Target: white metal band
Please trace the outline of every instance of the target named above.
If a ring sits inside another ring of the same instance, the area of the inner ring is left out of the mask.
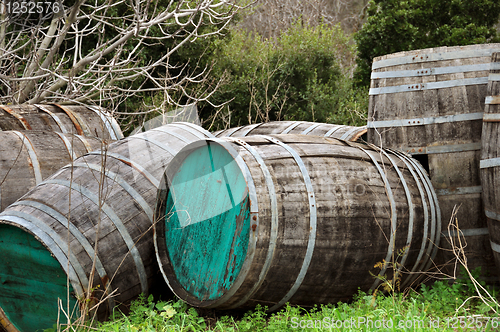
[[[350,136],[355,132],[361,129],[358,127],[354,127],[352,128],[343,134],[340,138],[342,140],[344,140],[349,139],[350,141]]]
[[[457,122],[466,121],[478,120],[482,120],[484,113],[482,112],[475,113],[458,114],[435,117],[404,119],[387,120],[379,121],[368,121],[367,126],[369,128],[401,127],[414,126],[426,125]]]
[[[306,135],[316,128],[320,126],[321,124],[322,123],[317,123],[315,124],[314,124],[310,126],[302,132],[299,134]]]
[[[424,53],[391,58],[377,61],[374,61],[372,65],[372,70],[380,68],[398,65],[426,62],[448,60],[462,59],[473,58],[486,57],[490,57],[493,52],[500,52],[500,43],[497,48],[489,49],[476,49],[457,51],[448,52],[428,53]]]
[[[476,71],[489,71],[491,67],[489,63],[482,63],[482,64],[455,66],[444,67],[426,68],[407,70],[394,71],[374,72],[371,73],[371,79],[399,78],[412,77],[420,77],[425,76],[446,74],[459,73],[469,72]]]
[[[233,133],[242,128],[241,126],[239,127],[232,128],[225,130],[224,130],[216,134],[216,137],[230,137]]]
[[[12,133],[13,133],[19,137],[26,148],[33,167],[35,179],[35,182],[37,185],[43,181],[40,165],[36,154],[33,146],[31,142],[28,137],[24,134],[20,132],[16,131],[12,131]]]
[[[185,130],[194,134],[200,138],[207,138],[207,137],[211,138],[215,138],[215,136],[211,133],[200,126],[198,126],[194,124],[186,122],[175,122],[169,125],[179,126],[183,128]],[[193,132],[196,132],[200,134],[196,134]]]
[[[141,286],[141,292],[148,293],[148,287],[147,276],[143,262],[139,252],[126,227],[112,208],[107,203],[100,201],[98,196],[87,188],[66,180],[50,178],[42,183],[47,184],[54,184],[63,186],[76,191],[88,198],[97,206],[101,207],[102,211],[106,214],[112,223],[113,223],[120,234],[128,249],[131,256],[135,263]]]
[[[495,95],[497,96],[486,96],[485,100],[485,104],[488,105],[496,105],[500,104],[500,95]],[[487,113],[484,114],[487,115]]]
[[[456,195],[463,195],[478,194],[482,193],[482,186],[472,186],[468,187],[456,187],[452,189],[447,188],[445,189],[437,189],[435,190],[437,195],[439,196]]]
[[[486,217],[497,221],[500,221],[500,214],[491,211],[485,210],[485,213]]]
[[[408,153],[413,155],[420,154],[428,154],[451,153],[458,152],[475,151],[481,149],[481,143],[467,143],[469,144],[445,145],[438,146],[420,147],[402,147],[401,150]]]
[[[92,147],[88,141],[85,136],[75,134],[76,137],[81,141],[88,153],[90,153],[93,149]]]
[[[258,124],[254,124],[246,126],[243,129],[242,127],[243,131],[237,136],[241,137],[244,137],[248,135],[251,131],[263,124],[264,123],[256,123]]]
[[[67,137],[66,137],[61,133],[55,132],[55,134],[57,134],[63,142],[70,156],[71,161],[72,160],[75,160],[77,157],[73,149],[72,143],[69,141]]]
[[[302,124],[306,122],[296,121],[298,122],[294,122],[282,132],[280,133],[283,134],[287,134],[292,130]]]
[[[269,141],[278,145],[286,150],[291,154],[298,166],[302,174],[307,192],[310,210],[310,226],[308,242],[306,252],[302,266],[296,279],[293,285],[287,294],[276,304],[269,309],[269,311],[273,311],[277,309],[287,302],[296,292],[298,290],[302,283],[308,270],[314,250],[316,240],[317,222],[317,211],[315,195],[311,180],[306,167],[302,159],[296,151],[286,144],[275,138],[268,136],[262,136]]]
[[[488,79],[490,81],[500,81],[500,73],[490,73]]]
[[[159,131],[165,133],[174,137],[188,144],[192,142],[192,140],[188,139],[181,135],[171,130],[171,128],[167,128],[167,126],[162,126],[150,130],[155,131]]]
[[[68,133],[67,129],[65,127],[59,118],[52,112],[48,110],[45,106],[37,104],[34,104],[37,108],[48,114],[56,123],[60,129],[62,133]]]
[[[496,167],[500,166],[500,158],[491,158],[489,159],[481,160],[480,163],[480,167],[481,169],[485,168]]]
[[[453,80],[434,82],[422,83],[418,82],[413,84],[407,84],[403,85],[391,86],[376,88],[369,88],[369,95],[374,95],[389,94],[403,92],[407,92],[438,89],[458,87],[460,86],[479,85],[488,83],[488,77],[479,77],[477,78],[467,78],[463,79]]]
[[[148,132],[142,132],[144,133],[137,134],[129,137],[129,139],[138,139],[143,140],[157,146],[158,147],[172,155],[172,156],[179,152],[175,150],[159,141],[151,138],[147,138]]]
[[[271,265],[275,251],[278,234],[278,207],[275,187],[274,184],[273,179],[265,162],[257,151],[250,145],[242,140],[235,139],[229,141],[240,145],[246,149],[256,160],[263,174],[269,196],[271,209],[271,228],[269,238],[269,246],[264,264],[263,265],[257,282],[255,282],[251,289],[246,293],[239,302],[231,306],[231,308],[236,308],[241,306],[248,301],[255,292],[259,289],[267,275]]]
[[[499,253],[500,253],[500,245],[491,241],[490,240],[491,247],[494,252]]]
[[[115,129],[112,124],[111,117],[111,115],[105,113],[96,107],[95,107],[91,105],[87,105],[86,107],[91,110],[93,111],[100,117],[101,121],[106,128],[111,139],[115,140],[119,139],[117,133],[116,135]]]
[[[331,135],[342,128],[347,127],[344,125],[335,125],[334,127],[330,129],[327,133],[325,133],[324,137],[331,137]]]

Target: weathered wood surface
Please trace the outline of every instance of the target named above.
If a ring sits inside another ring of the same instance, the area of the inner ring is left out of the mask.
[[[488,85],[488,93],[483,120],[482,134],[481,171],[481,181],[483,189],[483,197],[484,207],[487,218],[491,245],[496,265],[500,275],[500,166],[500,87],[500,53],[493,53],[491,60],[491,66]]]
[[[22,104],[20,105],[0,105],[0,130],[4,131],[13,130],[42,130],[83,135],[116,140],[123,138],[123,134],[116,121],[106,110],[93,106],[69,105],[45,104],[47,105],[34,105]]]
[[[93,290],[92,297],[98,300],[107,294],[115,292],[110,301],[104,301],[97,313],[99,319],[105,318],[114,305],[120,305],[120,309],[126,310],[128,303],[142,292],[147,293],[151,283],[157,275],[158,269],[154,253],[152,232],[153,214],[158,186],[162,173],[175,153],[190,142],[212,135],[200,127],[189,124],[178,123],[166,125],[113,143],[101,151],[95,151],[77,159],[69,166],[62,168],[0,214],[0,226],[9,226],[23,229],[26,233],[35,235],[37,239],[57,259],[60,274],[67,275],[74,293],[71,298],[84,296],[89,290]],[[32,282],[42,278],[41,274],[30,274],[28,278],[21,278],[22,272],[13,268],[14,262],[2,261],[0,263],[0,274],[10,269],[11,273],[3,274],[0,289],[9,288],[10,292],[0,291],[0,306],[15,325],[38,319],[38,307],[54,306],[45,300],[32,295],[30,289]],[[63,289],[51,296],[65,298],[67,292]],[[27,298],[26,306],[20,306],[16,301]],[[58,311],[52,311],[50,319],[55,322]],[[17,308],[21,308],[23,314],[19,317]],[[0,244],[0,256],[4,255]],[[45,329],[51,326],[39,326]]]
[[[73,160],[93,150],[100,149],[104,142],[98,139],[79,135],[29,130],[27,131],[12,131],[0,132],[0,211],[2,211],[36,185]]]
[[[469,268],[482,267],[483,279],[493,281],[497,280],[492,251],[490,247],[487,225],[481,198],[481,186],[479,172],[482,116],[486,94],[491,53],[500,50],[500,44],[484,44],[459,47],[444,47],[396,53],[380,57],[374,59],[371,84],[368,126],[368,141],[379,146],[400,149],[413,155],[428,164],[429,175],[438,195],[443,219],[443,235],[448,236],[447,225],[452,217],[455,205],[459,208],[456,217],[467,242],[466,252]],[[447,264],[443,272],[454,275],[453,255],[449,250],[448,241],[442,240],[443,248],[439,253],[436,263],[440,266]]]
[[[360,289],[366,291],[380,285],[369,272],[393,278],[393,271],[403,267],[401,285],[406,286],[430,266],[430,257],[437,252],[434,244],[439,244],[439,214],[435,194],[425,172],[416,161],[398,152],[382,151],[376,147],[336,139],[301,135],[271,135],[213,139],[193,143],[176,155],[165,172],[156,208],[155,243],[158,257],[164,278],[177,296],[194,306],[225,309],[264,305],[274,310],[287,302],[304,306],[348,300]],[[373,265],[384,260],[401,263],[396,268],[376,269]],[[403,256],[396,254],[405,247]],[[199,202],[207,202],[201,208]]]
[[[218,137],[241,137],[258,135],[279,134],[295,134],[312,135],[335,138],[343,139],[351,141],[356,141],[366,136],[367,129],[365,125],[360,127],[332,124],[295,121],[277,121],[272,122],[255,124],[234,128],[232,128],[214,133]]]

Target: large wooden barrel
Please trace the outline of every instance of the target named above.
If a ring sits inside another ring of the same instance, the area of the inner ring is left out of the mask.
[[[411,154],[422,163],[427,170],[438,197],[442,213],[443,226],[442,235],[455,238],[459,234],[453,230],[449,232],[447,226],[453,215],[454,208],[458,206],[458,212],[455,216],[467,243],[465,250],[470,270],[481,266],[484,280],[496,281],[496,274],[481,197],[482,190],[480,181],[479,168],[481,141],[481,130],[488,79],[491,54],[495,51],[500,51],[500,44],[485,44],[457,47],[444,47],[403,52],[383,56],[374,59],[372,70],[368,125],[368,142],[384,147],[399,149]],[[449,240],[443,239],[438,245],[444,248],[438,254],[436,265],[446,265],[442,271],[452,276],[455,272],[454,256],[450,250]]]
[[[0,211],[3,210],[35,186],[64,166],[70,163],[75,159],[87,153],[101,148],[105,143],[98,139],[74,134],[38,131],[6,131],[0,133]]]
[[[158,187],[163,171],[176,152],[189,143],[212,135],[200,127],[189,124],[178,123],[167,125],[114,142],[105,149],[89,153],[77,159],[70,165],[64,167],[38,185],[0,214],[0,305],[8,321],[21,331],[29,331],[52,327],[58,316],[57,298],[63,299],[65,309],[68,291],[71,309],[79,300],[89,295],[93,302],[103,300],[96,313],[99,319],[105,319],[114,305],[120,305],[121,310],[126,310],[127,304],[141,293],[148,293],[151,283],[159,274],[154,252],[152,231],[153,215]],[[105,301],[105,296],[110,294],[111,298]]]
[[[50,104],[46,105],[36,105],[22,104],[20,105],[0,105],[0,130],[4,131],[13,130],[42,130],[76,134],[116,140],[123,138],[122,132],[115,119],[105,110],[95,106],[67,105]]]
[[[420,164],[403,153],[382,150],[372,146],[329,138],[300,135],[265,135],[240,138],[219,138],[196,142],[187,146],[177,154],[167,168],[159,191],[155,220],[155,244],[162,273],[169,286],[177,296],[191,305],[200,307],[226,309],[265,305],[272,311],[288,302],[305,306],[348,300],[360,289],[366,291],[375,289],[380,282],[369,273],[385,276],[390,280],[396,276],[403,286],[410,284],[419,273],[429,267],[429,260],[435,251],[434,244],[439,236],[439,208],[430,182]],[[394,265],[374,268],[375,263],[386,261]]]
[[[367,126],[362,126],[358,127],[352,126],[310,122],[294,121],[274,121],[276,122],[260,123],[240,127],[232,128],[214,133],[216,137],[241,137],[258,135],[281,134],[293,134],[312,135],[336,138],[352,141],[356,141],[361,138],[366,138]]]
[[[483,189],[483,197],[485,213],[487,218],[492,251],[494,256],[496,265],[500,276],[500,53],[493,53],[491,62],[488,86],[488,95],[485,101],[485,110],[483,118],[482,139],[482,147],[480,167],[481,169],[481,181]]]

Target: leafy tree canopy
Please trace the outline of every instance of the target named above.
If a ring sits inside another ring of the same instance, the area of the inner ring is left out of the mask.
[[[371,66],[374,57],[397,52],[432,47],[476,44],[499,41],[498,34],[494,26],[499,21],[500,11],[500,1],[495,0],[372,0],[367,10],[367,20],[360,31],[355,35],[358,49],[358,67],[355,74],[356,84],[369,85]]]

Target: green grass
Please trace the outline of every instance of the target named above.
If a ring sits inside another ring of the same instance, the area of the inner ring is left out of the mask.
[[[278,312],[267,314],[266,307],[258,307],[243,314],[221,315],[216,312],[200,314],[197,310],[178,300],[153,302],[153,296],[142,296],[133,302],[128,315],[117,312],[109,322],[96,323],[91,327],[80,327],[72,331],[172,331],[286,331],[422,331],[500,331],[500,316],[494,311],[499,309],[496,301],[498,294],[495,289],[487,289],[492,296],[488,302],[486,297],[479,295],[473,280],[466,278],[456,280],[452,285],[445,281],[438,281],[430,286],[423,285],[416,289],[401,293],[383,294],[377,292],[371,295],[361,292],[356,295],[351,303],[320,305],[307,309],[295,306],[287,305]]]

